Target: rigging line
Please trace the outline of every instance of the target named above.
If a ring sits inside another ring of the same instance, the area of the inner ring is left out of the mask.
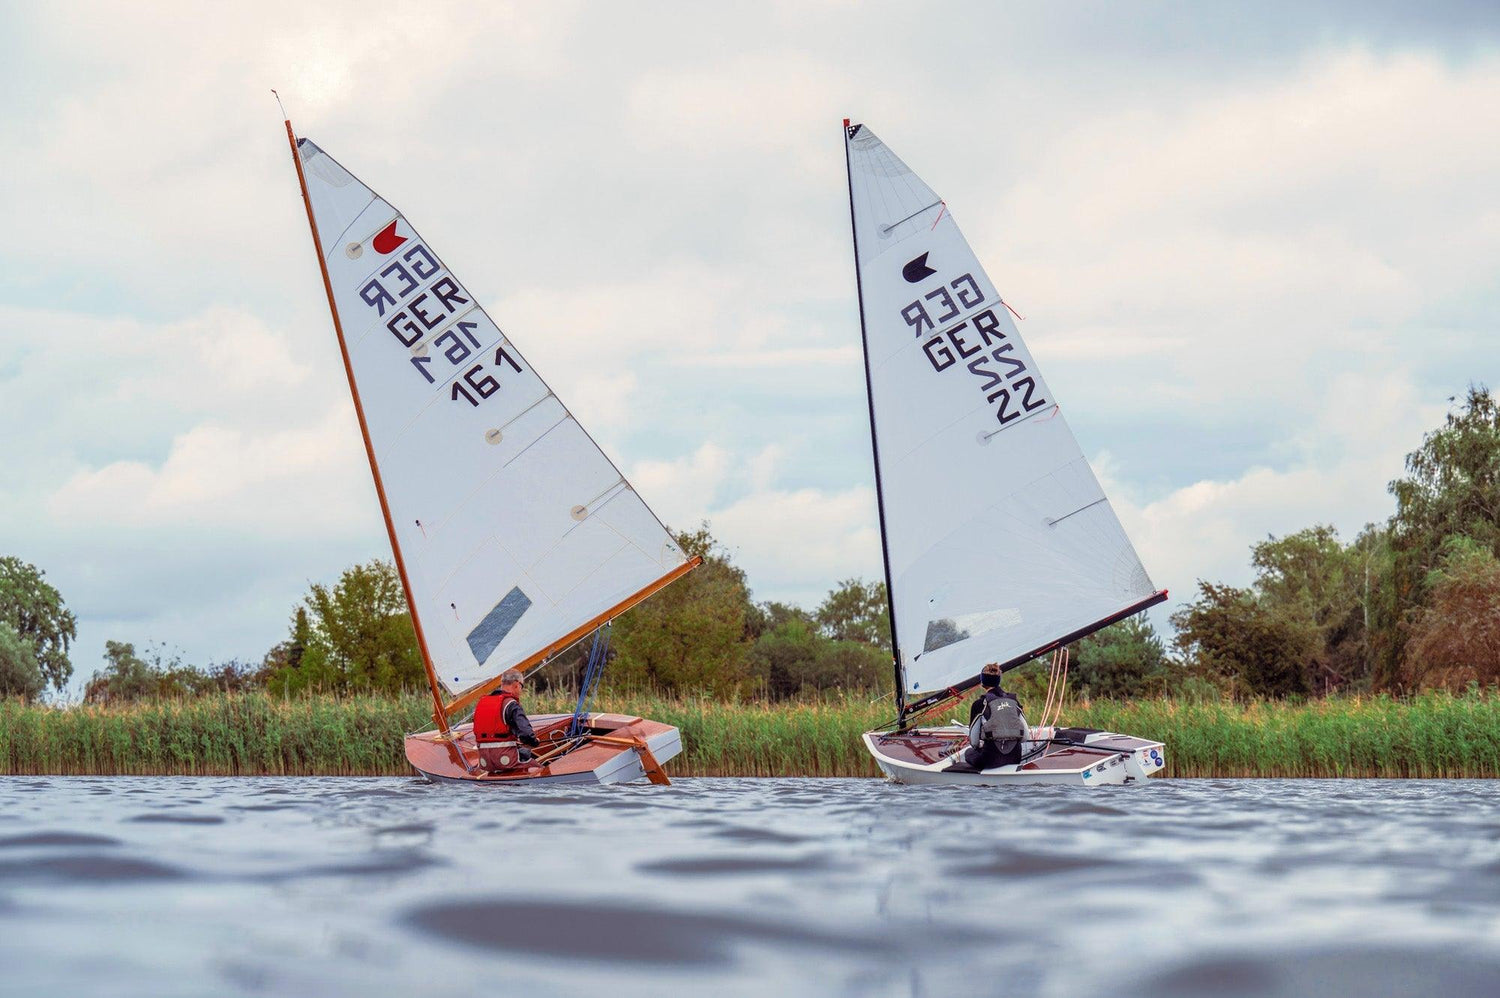
[[[1037,409],[1015,422],[1009,423],[982,436],[982,440],[986,442],[991,438],[1004,431],[1014,429],[1028,422],[1049,410],[1045,409]],[[1055,403],[1050,408],[1050,415],[1046,418],[1049,419],[1060,411],[1060,406]],[[1048,421],[1044,418],[1043,422]]]
[[[1097,505],[1108,501],[1107,496],[1102,496],[1059,517],[1053,518],[1047,518],[1046,522],[1050,526],[1054,526],[1062,521]]]
[[[628,487],[618,489],[609,495],[609,490],[599,496],[608,496],[600,501],[598,497],[585,507],[586,514],[584,519],[575,522],[573,526],[566,529],[551,546],[522,571],[535,583],[535,579],[531,574],[533,569],[537,568],[548,557],[562,545],[572,533],[594,518],[594,514],[601,510],[621,495],[631,491]],[[608,558],[590,571],[579,584],[591,577],[607,564]],[[558,602],[570,595],[577,589],[577,585],[558,597]],[[606,523],[607,527],[624,541],[631,543],[610,525]],[[598,501],[597,507],[591,504]]]
[[[585,669],[579,692],[579,697],[568,730],[567,737],[572,738],[577,737],[583,733],[582,720],[585,708],[592,697],[607,661],[612,624],[607,622],[596,630],[594,640]]]
[[[331,241],[330,246],[335,248],[346,239],[348,233],[358,219],[369,206],[382,199],[372,190],[366,186],[366,190],[370,190],[371,196],[370,200],[365,203],[356,214],[353,220],[348,223],[335,239]],[[333,249],[329,249],[324,255],[330,258],[333,258]],[[363,184],[355,178],[356,182]],[[330,155],[329,160],[333,159]],[[327,156],[326,152],[322,154]],[[354,175],[350,174],[351,178]]]
[[[628,485],[623,476],[619,476],[615,481],[595,495],[595,496],[583,504],[588,512],[593,512],[593,504],[597,502],[621,485]]]
[[[384,223],[380,224],[367,235],[357,241],[362,244],[370,239],[375,235],[382,231],[393,222],[400,221],[403,216],[398,212]],[[353,224],[351,221],[349,228],[352,228]],[[346,227],[345,234],[349,231]],[[386,202],[388,206],[390,202]],[[396,210],[392,207],[392,211]],[[355,221],[359,220],[356,217]],[[382,200],[378,198],[375,200]]]
[[[940,222],[946,211],[946,206],[945,202],[941,201],[939,202],[943,206],[929,231],[935,230],[937,224]]]
[[[939,205],[944,205],[944,201],[940,200],[928,205],[897,221],[881,228],[882,233],[887,233],[891,231],[896,227]]]

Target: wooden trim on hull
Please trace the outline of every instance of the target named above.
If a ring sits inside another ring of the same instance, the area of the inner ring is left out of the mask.
[[[556,756],[543,765],[536,764],[495,775],[482,770],[470,723],[452,726],[449,736],[435,730],[405,736],[406,759],[418,773],[435,782],[455,782],[491,786],[533,785],[541,783],[611,784],[645,778],[650,775],[634,744],[638,738],[659,765],[681,753],[682,743],[677,727],[637,717],[611,714],[589,714],[584,722],[589,730],[603,737]],[[571,722],[571,714],[539,715],[531,719],[544,751],[549,743],[562,743]]]

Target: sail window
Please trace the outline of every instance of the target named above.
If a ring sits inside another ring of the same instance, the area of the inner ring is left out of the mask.
[[[531,599],[518,587],[513,587],[500,602],[496,604],[467,636],[467,642],[477,661],[482,665],[514,627],[525,612],[532,604]]]
[[[1022,621],[1022,616],[1018,608],[1000,609],[933,619],[928,622],[924,642],[923,653],[931,652],[977,635],[1003,628],[1018,626]]]
[[[925,653],[965,640],[971,636],[969,632],[958,627],[954,620],[950,618],[942,618],[928,622],[923,651]]]

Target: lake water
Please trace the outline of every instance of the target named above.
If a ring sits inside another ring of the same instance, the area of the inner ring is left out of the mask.
[[[871,780],[680,779],[670,787],[466,789],[403,779],[10,778],[0,779],[0,993],[8,995],[323,995],[479,994],[740,995],[1334,995],[1500,995],[1500,783],[1481,781],[1159,781],[1119,788],[902,788]]]

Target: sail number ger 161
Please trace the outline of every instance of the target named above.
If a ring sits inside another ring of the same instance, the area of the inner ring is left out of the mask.
[[[422,243],[415,243],[371,277],[359,288],[360,299],[373,310],[399,344],[411,351],[410,364],[431,385],[440,379],[430,370],[437,355],[447,362],[449,370],[441,380],[453,379],[448,396],[454,401],[463,400],[474,406],[496,394],[501,386],[496,375],[506,367],[519,374],[523,369],[513,350],[507,350],[504,338],[462,288]],[[486,342],[496,344],[491,365],[496,373],[488,373],[485,360],[470,361],[487,354]]]

